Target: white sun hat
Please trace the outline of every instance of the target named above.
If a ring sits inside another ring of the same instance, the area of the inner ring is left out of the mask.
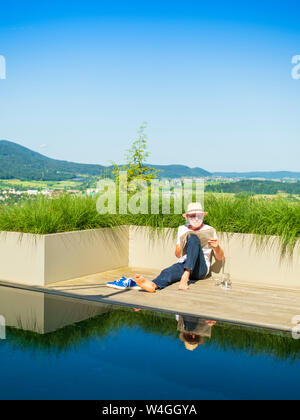
[[[195,202],[193,203],[189,203],[187,208],[187,212],[185,214],[186,216],[190,214],[204,213],[205,216],[207,213],[208,212],[204,212],[202,205],[200,202]]]

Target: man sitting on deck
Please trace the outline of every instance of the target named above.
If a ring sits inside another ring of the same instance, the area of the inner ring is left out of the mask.
[[[178,235],[175,253],[176,257],[179,258],[178,262],[165,269],[153,281],[146,279],[141,274],[136,274],[134,279],[138,286],[147,291],[153,293],[158,289],[162,289],[176,282],[179,282],[179,290],[186,290],[189,288],[188,284],[189,280],[199,280],[203,279],[209,274],[210,269],[211,254],[213,250],[216,259],[222,261],[224,258],[224,252],[220,246],[216,231],[213,227],[203,223],[204,218],[208,213],[204,212],[200,203],[189,203],[187,213],[183,215],[186,218],[187,224],[183,225],[178,228]]]

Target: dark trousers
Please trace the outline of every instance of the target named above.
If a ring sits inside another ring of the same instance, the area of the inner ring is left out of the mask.
[[[157,285],[159,289],[163,289],[173,283],[180,281],[183,274],[186,269],[191,270],[190,280],[200,280],[206,277],[208,268],[205,259],[203,251],[200,240],[197,236],[192,234],[188,237],[187,242],[187,256],[186,260],[182,263],[177,263],[163,270],[162,271],[157,278],[152,281]]]

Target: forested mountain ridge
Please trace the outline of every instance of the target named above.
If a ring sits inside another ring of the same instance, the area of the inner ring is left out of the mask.
[[[54,180],[58,181],[71,179],[81,175],[99,176],[105,173],[110,174],[112,167],[94,164],[87,164],[77,163],[49,158],[43,155],[18,144],[5,140],[0,140],[0,179],[11,179],[15,178],[23,180],[42,180],[49,181]],[[192,168],[182,165],[150,165],[153,167],[162,171],[158,175],[171,178],[188,177],[201,177],[211,175],[210,173],[200,168]]]
[[[74,178],[79,174],[98,175],[106,167],[99,165],[82,164],[58,160],[49,158],[41,154],[24,147],[18,144],[4,140],[0,140],[0,178],[5,179],[10,179],[15,178],[23,180],[61,180]]]
[[[103,165],[78,163],[61,160],[53,159],[13,142],[6,140],[0,140],[0,179],[9,179],[32,180],[55,181],[69,180],[82,175],[92,176],[109,175],[113,167]],[[220,175],[225,178],[246,178],[261,177],[267,179],[278,179],[291,178],[300,179],[300,172],[290,172],[286,171],[272,172],[247,172],[243,173],[233,172],[209,172],[199,167],[192,168],[187,166],[178,164],[168,165],[155,165],[149,164],[149,166],[160,170],[158,177],[174,178],[195,177],[201,178]]]

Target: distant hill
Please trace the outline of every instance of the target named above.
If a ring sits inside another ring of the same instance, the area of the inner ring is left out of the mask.
[[[0,179],[11,179],[16,178],[22,180],[38,180],[53,181],[68,180],[76,178],[82,175],[99,176],[105,172],[109,174],[112,168],[111,166],[106,166],[94,164],[85,164],[53,159],[45,156],[13,142],[5,140],[0,140]],[[246,172],[242,173],[232,172],[217,172],[211,173],[199,167],[193,168],[183,165],[148,165],[160,170],[159,177],[173,178],[190,177],[200,177],[221,176],[225,178],[256,178],[275,179],[293,178],[300,179],[300,172]]]
[[[157,165],[149,164],[149,166],[162,171],[159,174],[160,177],[172,178],[189,177],[205,177],[213,175],[209,172],[201,168],[195,167],[197,168],[191,168],[187,166],[181,165]]]
[[[214,177],[215,176],[220,176],[230,178],[244,178],[246,179],[253,178],[278,179],[291,178],[296,179],[300,179],[300,172],[279,171],[275,171],[267,172],[259,171],[261,172],[213,172]]]
[[[70,162],[52,159],[33,151],[18,144],[4,140],[0,140],[0,178],[5,179],[10,179],[15,178],[23,180],[60,180],[71,179],[75,177],[79,174],[99,175],[104,166],[98,165],[81,164]]]
[[[109,173],[113,167],[93,164],[84,164],[52,159],[13,142],[5,140],[0,140],[0,179],[11,179],[16,178],[22,180],[36,180],[55,181],[72,179],[82,175],[98,176],[106,170]],[[188,177],[193,176],[198,177],[209,176],[210,173],[200,168],[192,168],[182,165],[150,165],[157,169],[161,169],[160,177],[174,178],[177,177]]]

